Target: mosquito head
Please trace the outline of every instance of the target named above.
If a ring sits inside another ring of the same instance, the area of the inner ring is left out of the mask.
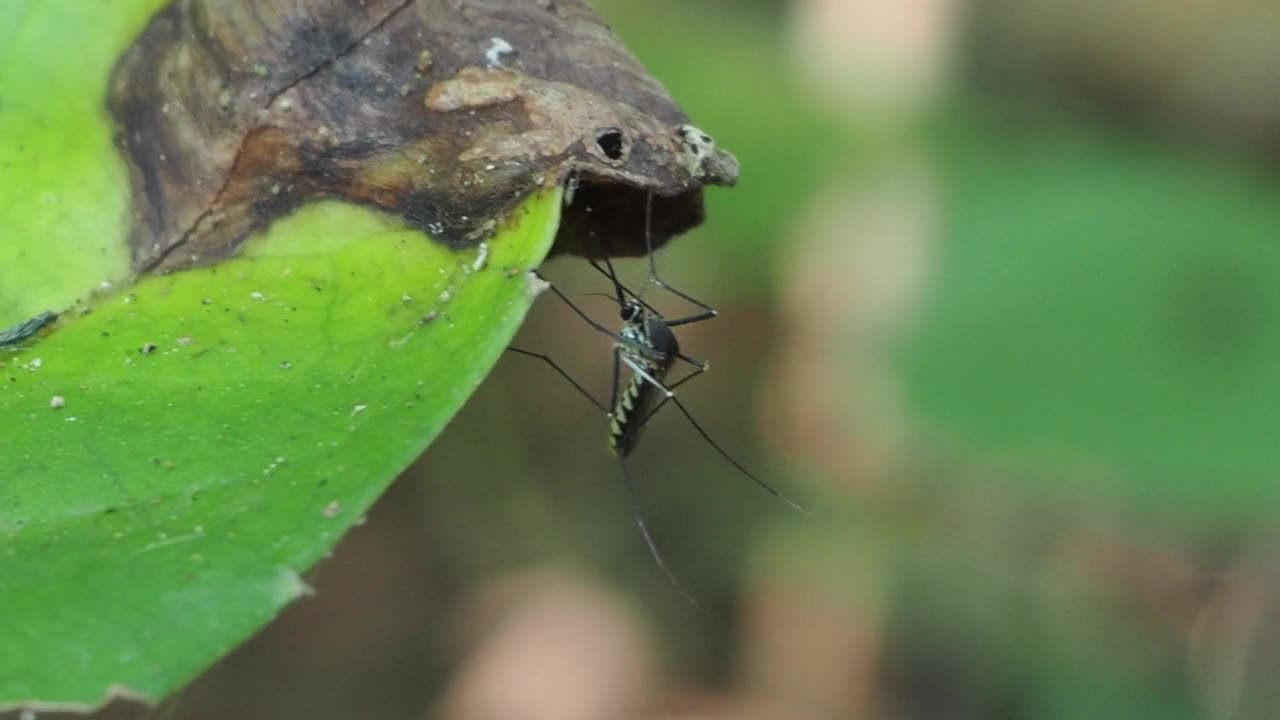
[[[620,316],[623,322],[630,324],[639,320],[643,316],[644,309],[641,303],[634,299],[629,299],[622,304],[620,311]]]

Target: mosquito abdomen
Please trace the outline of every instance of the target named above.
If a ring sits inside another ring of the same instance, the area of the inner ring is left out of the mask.
[[[624,458],[628,456],[637,443],[647,417],[651,410],[656,388],[641,376],[635,375],[630,380],[619,397],[613,411],[610,427],[610,447],[613,452]]]

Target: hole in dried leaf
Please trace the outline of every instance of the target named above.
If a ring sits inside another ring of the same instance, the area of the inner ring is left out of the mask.
[[[617,129],[609,129],[601,132],[597,135],[597,143],[605,156],[611,160],[622,160],[624,149],[624,140],[623,133]]]

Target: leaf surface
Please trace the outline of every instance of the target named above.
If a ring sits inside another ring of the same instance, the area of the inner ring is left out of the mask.
[[[489,243],[467,251],[452,251],[390,216],[333,201],[307,205],[249,241],[242,256],[210,267],[130,282],[126,245],[128,184],[103,104],[111,62],[138,33],[161,0],[116,0],[109,2],[4,3],[0,8],[0,271],[0,330],[49,310],[65,311],[55,327],[0,355],[0,707],[90,707],[117,693],[156,699],[180,686],[309,590],[299,575],[323,558],[394,478],[442,429],[495,363],[534,299],[527,272],[542,262],[556,234],[562,202],[558,189],[529,197]]]

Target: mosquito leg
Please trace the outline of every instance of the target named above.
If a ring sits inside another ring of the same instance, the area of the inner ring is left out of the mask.
[[[674,390],[706,371],[695,367],[689,374],[669,386],[673,394],[664,398],[655,405],[638,423],[641,428],[648,423],[668,401],[674,398]]]
[[[614,269],[610,260],[606,256],[604,259],[605,266],[603,269],[594,259],[591,262],[592,267],[602,274],[606,276],[614,286],[617,301],[620,307],[625,304],[627,295],[636,296],[621,284]]]
[[[684,405],[673,395],[668,398],[676,405],[695,429],[716,451],[736,468],[763,489],[786,503],[799,512],[807,514],[807,510],[781,493],[777,490],[754,475],[718,445],[700,425]]]
[[[675,588],[695,609],[700,611],[701,607],[694,596],[685,587],[668,567],[649,531],[640,508],[634,484],[626,467],[625,461],[620,461],[625,488],[633,517],[653,559],[660,569]]]
[[[590,260],[591,266],[608,279],[614,286],[619,306],[624,305],[627,298],[639,303],[645,308],[656,316],[661,317],[661,313],[651,304],[646,301],[639,294],[622,284],[618,279],[610,259],[604,258],[605,267],[601,267],[597,260]]]
[[[594,329],[620,342],[626,342],[623,338],[590,317],[566,296],[553,284],[549,284],[551,291],[565,303],[571,309]]]
[[[710,365],[708,361],[696,359],[685,355],[681,353],[676,353],[677,358],[694,367],[699,369],[699,372],[705,372],[710,369]]]
[[[508,347],[507,350],[522,355],[543,361],[570,383],[578,392],[600,410],[607,414],[611,411],[603,405],[588,391],[550,357],[544,354],[537,353],[514,347]]]
[[[694,366],[694,369],[688,374],[669,386],[669,388],[673,394],[676,389],[707,371],[699,366]]]
[[[672,397],[674,392],[638,364],[620,353],[616,353],[616,356],[632,370],[637,375],[641,377],[664,393],[668,397]]]
[[[652,241],[653,192],[651,191],[646,194],[645,225],[645,234],[646,248],[650,269],[650,281],[658,286],[699,307],[706,311],[701,319],[705,320],[715,317],[718,313],[714,308],[694,298],[663,281],[658,274]],[[667,322],[669,326],[682,323]],[[694,322],[687,319],[683,322]]]
[[[692,304],[705,309],[705,312],[691,318],[682,319],[678,322],[668,322],[668,325],[675,325],[711,319],[718,316],[718,310],[684,293],[661,280],[656,274],[656,264],[652,255],[650,255],[651,275],[650,281],[659,287],[670,292]]]
[[[665,324],[669,327],[673,327],[688,324],[693,324],[714,318],[718,316],[718,312],[713,309],[709,311],[681,318],[669,320],[665,320]]]

